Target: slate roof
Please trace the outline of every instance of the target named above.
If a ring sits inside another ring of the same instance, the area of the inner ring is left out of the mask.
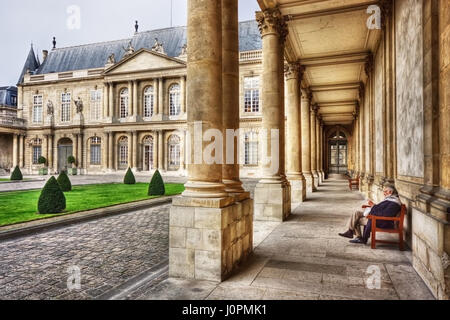
[[[166,53],[169,57],[177,57],[181,54],[182,48],[186,43],[187,27],[175,27],[136,33],[132,38],[120,40],[90,44],[64,48],[60,48],[50,51],[47,58],[38,69],[35,74],[41,74],[65,72],[69,71],[91,69],[104,67],[109,56],[114,53],[117,62],[121,60],[130,41],[136,51],[144,48],[151,49],[155,42],[155,37],[162,44]],[[256,21],[240,22],[240,51],[262,50],[262,44],[258,26]],[[23,71],[19,83],[23,81]]]
[[[0,87],[0,105],[2,105],[12,107],[17,107],[17,105],[13,103],[12,98],[13,96],[17,98],[17,88],[12,86],[8,87]]]
[[[23,82],[23,78],[27,71],[28,70],[30,70],[30,72],[34,72],[35,71],[40,67],[40,63],[38,61],[34,52],[33,46],[31,46],[30,50],[28,55],[21,73],[19,79],[18,83],[22,83]]]

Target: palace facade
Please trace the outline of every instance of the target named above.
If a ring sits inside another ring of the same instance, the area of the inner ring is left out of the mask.
[[[64,48],[56,48],[55,38],[53,51],[43,51],[43,61],[41,65],[31,49],[19,80],[17,118],[21,120],[20,126],[13,126],[6,132],[5,127],[0,131],[11,143],[11,151],[3,155],[12,158],[5,162],[5,170],[17,165],[27,174],[37,174],[42,166],[38,162],[40,156],[46,157],[50,173],[58,173],[70,166],[67,161],[69,156],[74,155],[79,174],[101,174],[126,170],[129,166],[135,171],[151,172],[157,169],[169,175],[186,176],[186,139],[187,121],[186,98],[187,72],[186,68],[187,52],[185,26],[145,32],[137,32],[129,39]],[[260,82],[261,64],[261,39],[256,21],[240,22],[240,115],[242,132],[240,142],[242,170],[244,176],[258,176],[258,130],[261,120]]]

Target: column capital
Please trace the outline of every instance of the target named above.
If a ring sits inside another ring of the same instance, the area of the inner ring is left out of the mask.
[[[301,81],[303,77],[304,69],[297,60],[296,62],[291,62],[286,64],[284,69],[286,80],[292,80],[296,79],[301,82]]]
[[[365,92],[365,86],[363,82],[360,83],[359,91],[358,94],[359,92],[359,97],[360,101],[363,101],[364,100]],[[359,105],[358,103],[358,107],[359,109]]]
[[[281,13],[278,7],[267,9],[263,11],[256,12],[256,18],[262,38],[263,37],[269,34],[276,34],[280,37],[280,42],[284,44],[285,41],[288,34],[288,30],[287,26],[286,19]]]
[[[390,16],[392,14],[393,2],[392,0],[380,0],[379,6],[381,10],[381,20],[382,28],[385,28],[387,20]]]
[[[319,107],[317,103],[312,104],[310,105],[311,115],[312,117],[317,115],[317,113],[319,109]]]
[[[301,88],[301,97],[303,100],[307,100],[311,101],[312,97],[312,93],[309,89],[303,88]]]

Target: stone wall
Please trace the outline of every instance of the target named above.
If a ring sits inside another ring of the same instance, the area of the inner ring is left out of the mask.
[[[397,107],[397,154],[398,174],[402,176],[424,177],[423,126],[423,59],[422,0],[395,1],[396,57],[396,85]]]
[[[12,157],[13,153],[13,136],[11,135],[1,134],[0,137],[0,169],[10,170],[11,169],[13,165],[13,161]]]

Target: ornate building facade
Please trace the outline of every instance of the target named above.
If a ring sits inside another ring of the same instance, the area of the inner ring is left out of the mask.
[[[42,156],[46,158],[50,173],[56,173],[68,168],[67,157],[74,155],[79,174],[101,174],[126,170],[129,166],[135,171],[151,172],[158,169],[168,175],[186,175],[186,88],[187,84],[186,71],[187,48],[185,26],[145,32],[138,32],[130,39],[64,48],[56,48],[55,38],[53,51],[43,51],[43,63],[38,63],[32,47],[23,69],[18,86],[18,119],[22,119],[23,125],[20,132],[14,132],[12,148],[14,156],[11,162],[12,167],[18,165],[26,174],[37,174],[40,167],[37,160]],[[258,140],[257,133],[261,118],[260,83],[261,61],[261,38],[255,21],[240,23],[240,112],[242,132],[240,149],[243,176],[258,176]]]

